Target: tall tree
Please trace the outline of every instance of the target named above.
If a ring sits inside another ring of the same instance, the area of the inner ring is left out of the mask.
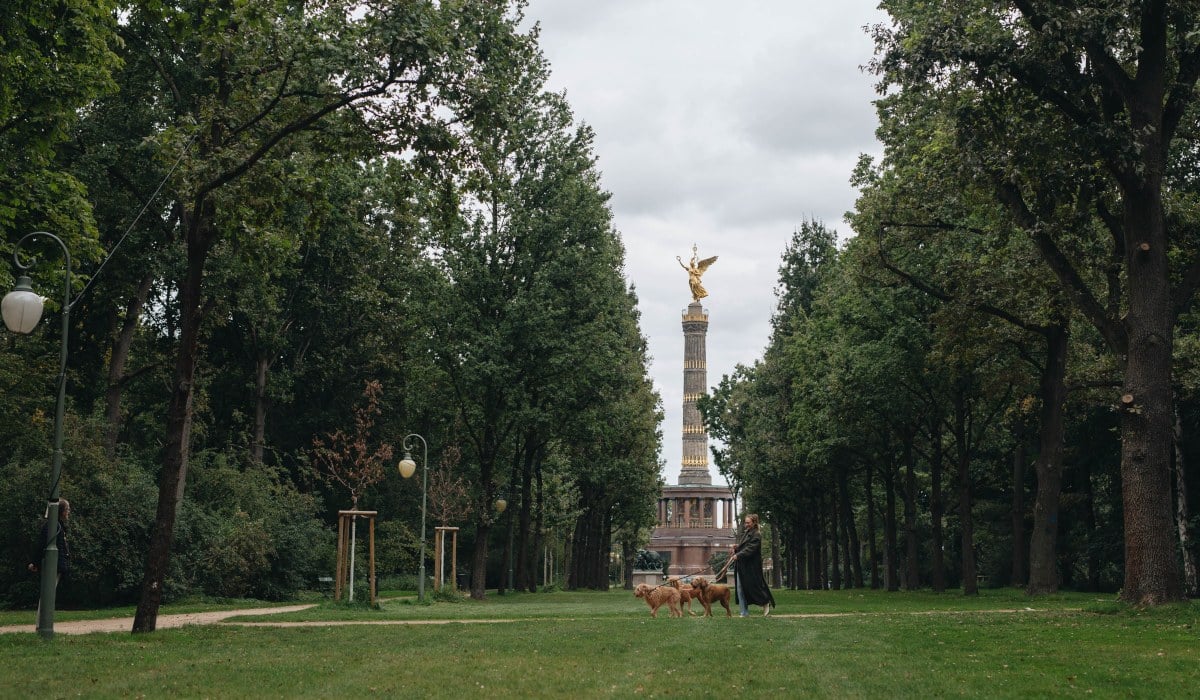
[[[387,134],[397,148],[413,141],[415,126],[429,110],[432,85],[462,79],[479,61],[478,43],[489,41],[496,26],[490,19],[506,10],[500,5],[418,2],[354,12],[341,1],[306,5],[299,14],[287,3],[180,2],[133,6],[125,22],[139,40],[129,43],[131,50],[148,53],[159,72],[157,84],[145,86],[171,100],[176,122],[161,135],[167,151],[183,149],[195,137],[180,175],[170,185],[172,199],[177,203],[186,259],[184,274],[178,281],[179,330],[167,416],[158,507],[133,631],[153,631],[162,595],[176,519],[186,481],[201,333],[210,302],[204,279],[211,253],[225,233],[220,216],[232,204],[228,188],[266,159],[283,156],[295,135],[327,125],[329,117],[343,110],[356,109],[360,124]]]
[[[1081,269],[1045,223],[1057,202],[1038,181],[1043,172],[1004,154],[1016,115],[984,110],[963,110],[963,116],[981,117],[974,168],[982,180],[991,182],[997,197],[1037,245],[1047,264],[1070,294],[1077,310],[1095,326],[1123,367],[1124,385],[1114,402],[1122,411],[1122,479],[1125,525],[1125,582],[1121,598],[1132,603],[1155,604],[1181,599],[1182,587],[1175,558],[1170,496],[1171,364],[1175,322],[1200,282],[1200,258],[1175,251],[1180,232],[1168,226],[1165,208],[1167,165],[1184,116],[1195,101],[1195,86],[1200,74],[1200,47],[1193,41],[1200,19],[1187,5],[1158,0],[1063,5],[1025,0],[935,4],[898,0],[884,3],[895,25],[876,28],[881,86],[921,91],[931,100],[956,95],[960,86],[970,86],[983,96],[1013,91],[1031,97],[1020,122],[1036,121],[1043,132],[1064,136],[1051,144],[1057,168],[1076,167],[1085,183],[1096,177],[1114,193],[1116,212],[1108,216],[1110,202],[1097,197],[1096,208],[1111,235],[1125,281],[1125,314],[1102,303],[1087,280],[1098,273]],[[1184,261],[1172,270],[1172,255]]]

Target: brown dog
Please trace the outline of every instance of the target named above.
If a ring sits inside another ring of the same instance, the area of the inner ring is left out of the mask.
[[[720,602],[725,609],[728,617],[732,617],[730,605],[731,597],[731,590],[729,586],[721,584],[709,583],[704,577],[695,577],[692,583],[696,593],[705,610],[704,616],[712,616],[711,607],[714,602]]]
[[[656,618],[658,609],[665,603],[669,608],[671,617],[682,617],[682,612],[680,606],[680,591],[673,587],[665,585],[656,587],[644,583],[638,585],[635,589],[635,597],[645,599],[651,611],[651,616]]]
[[[683,582],[679,579],[672,579],[667,582],[672,587],[679,589],[681,608],[685,606],[689,615],[696,616],[692,610],[691,605],[691,601],[698,598],[698,593],[691,584]]]

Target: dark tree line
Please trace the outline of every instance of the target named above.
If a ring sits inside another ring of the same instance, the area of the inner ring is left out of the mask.
[[[111,254],[73,314],[64,489],[75,505],[77,574],[65,600],[80,603],[138,600],[136,631],[152,631],[161,601],[197,592],[285,598],[330,568],[334,512],[349,506],[348,496],[314,479],[312,439],[350,426],[365,383],[379,382],[378,418],[367,440],[395,446],[410,431],[428,438],[434,468],[448,453],[470,491],[472,522],[461,522],[473,597],[480,597],[512,560],[518,589],[537,590],[546,553],[568,562],[567,585],[597,587],[595,551],[645,530],[658,484],[659,399],[646,377],[645,343],[587,128],[577,124],[563,96],[545,91],[547,67],[518,2],[421,2],[351,8],[356,3],[232,3],[223,0],[100,4],[70,1],[28,4],[3,24],[5,44],[20,47],[24,65],[61,64],[58,73],[5,71],[0,110],[0,148],[12,163],[30,163],[4,192],[29,191],[0,205],[0,255],[28,230],[58,231],[80,260],[74,273],[84,280]],[[54,327],[45,321],[32,337],[0,339],[0,392],[6,397],[0,453],[8,557],[23,562],[47,474]],[[358,503],[380,511],[384,574],[415,574],[420,492],[393,471]],[[11,573],[0,578],[6,601],[28,603],[33,584]],[[36,285],[51,288],[62,265],[45,255],[35,270]],[[510,506],[501,517],[493,505],[503,491]]]
[[[885,2],[891,23],[873,28],[882,160],[863,159],[853,178],[863,193],[849,219],[857,236],[840,249],[821,224],[806,224],[784,257],[775,334],[763,361],[726,379],[705,409],[730,442],[718,462],[746,491],[751,506],[769,512],[781,533],[793,585],[842,586],[856,575],[856,529],[865,525],[873,587],[959,586],[970,595],[981,581],[1025,587],[1031,595],[1052,592],[1062,585],[1120,591],[1123,600],[1137,604],[1163,604],[1197,592],[1191,489],[1195,448],[1185,427],[1196,422],[1193,297],[1200,270],[1195,234],[1196,81],[1200,75],[1200,47],[1194,42],[1200,17],[1187,2],[1064,3],[1021,1],[965,3]],[[783,497],[770,487],[782,479],[796,488]]]

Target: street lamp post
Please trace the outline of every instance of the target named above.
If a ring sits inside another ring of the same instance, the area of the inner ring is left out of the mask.
[[[47,517],[47,539],[40,571],[40,604],[36,630],[46,640],[53,639],[58,560],[57,540],[58,536],[60,483],[63,458],[63,423],[65,407],[66,369],[67,363],[71,281],[71,265],[69,251],[61,239],[51,233],[39,231],[25,235],[17,242],[13,254],[16,267],[23,272],[32,267],[33,263],[23,264],[19,255],[22,244],[29,239],[40,236],[51,239],[62,249],[66,269],[63,298],[60,361],[54,429],[51,488],[48,498]],[[21,274],[14,289],[5,296],[0,304],[4,322],[11,332],[24,334],[31,333],[38,323],[42,312],[44,299],[33,292],[30,277]]]
[[[419,560],[418,597],[418,602],[424,602],[425,562],[426,511],[428,472],[428,447],[425,438],[418,434],[412,433],[403,438],[402,444],[405,454],[398,466],[402,477],[407,479],[412,476],[415,471],[416,466],[411,457],[410,437],[419,439],[423,447],[422,469],[423,473],[421,516],[421,532]]]
[[[508,517],[508,524],[506,529],[508,542],[506,550],[507,554],[507,590],[513,590],[512,561],[513,527],[512,519],[514,514],[510,513]],[[507,492],[502,488],[498,493],[494,504],[497,514],[501,515],[506,512],[508,504],[508,499]],[[502,593],[505,591],[505,575],[503,571],[501,573],[501,584],[500,589]]]

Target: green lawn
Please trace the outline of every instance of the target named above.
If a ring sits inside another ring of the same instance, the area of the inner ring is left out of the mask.
[[[777,592],[780,607],[773,617],[651,619],[644,603],[623,590],[604,593],[490,594],[486,601],[418,605],[401,597],[372,610],[331,604],[278,618],[321,620],[511,619],[513,623],[255,628],[222,625],[130,634],[61,635],[47,644],[31,633],[0,635],[0,685],[5,695],[195,697],[320,697],[366,694],[421,697],[715,697],[746,694],[780,697],[1180,697],[1200,691],[1200,604],[1182,605],[1147,611],[1123,608],[1106,596],[1071,594],[1032,600],[1015,591],[988,591],[970,600],[957,593]]]

